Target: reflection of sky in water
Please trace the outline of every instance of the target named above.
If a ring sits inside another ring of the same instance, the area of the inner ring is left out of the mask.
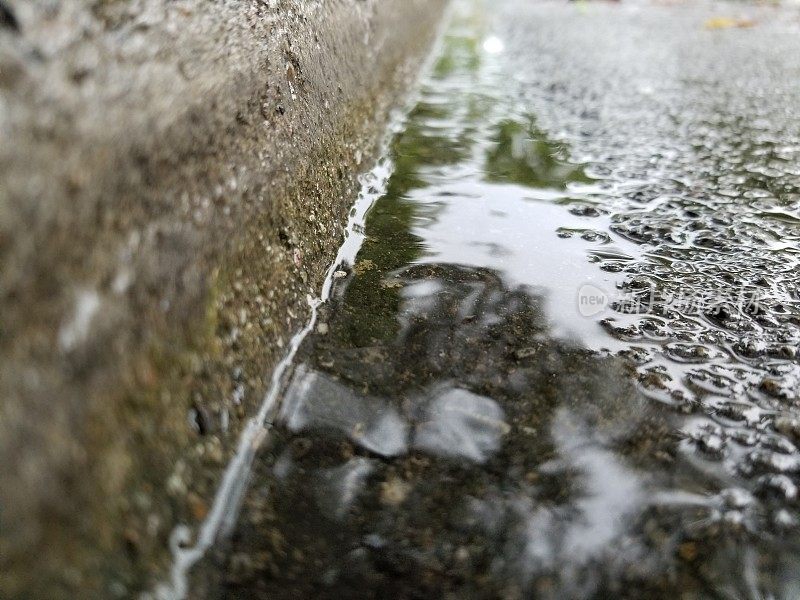
[[[414,445],[418,448],[438,455],[463,457],[479,463],[483,462],[493,453],[499,449],[502,436],[510,429],[504,420],[504,413],[497,403],[490,399],[456,388],[438,395],[427,408],[423,419],[417,428]]]
[[[315,427],[323,427],[337,430],[349,437],[360,446],[381,456],[392,456],[404,453],[407,447],[408,425],[393,408],[380,399],[361,395],[323,374],[300,367],[297,372],[287,393],[282,409],[282,417],[291,431],[299,431]]]
[[[569,480],[574,489],[567,504],[535,504],[526,496],[521,496],[509,502],[509,508],[521,522],[516,532],[511,534],[509,553],[514,559],[511,565],[516,574],[526,580],[543,571],[557,569],[561,574],[566,586],[565,592],[580,584],[579,579],[571,572],[584,566],[591,561],[615,552],[615,546],[627,531],[628,521],[635,518],[645,503],[647,496],[641,478],[623,464],[618,457],[593,438],[588,427],[580,417],[560,408],[553,417],[549,434],[557,448],[557,455],[551,464],[542,467]],[[484,509],[476,505],[479,511]]]
[[[387,400],[363,395],[321,373],[301,366],[297,372],[287,393],[281,416],[289,430],[296,432],[313,429],[330,429],[338,431],[366,450],[385,457],[403,454],[409,449],[410,425]],[[413,448],[438,456],[462,458],[481,464],[500,448],[502,437],[509,432],[503,411],[495,401],[459,388],[441,387],[414,399],[414,422]]]
[[[484,527],[499,535],[508,518],[521,524],[508,530],[507,567],[525,581],[543,570],[559,568],[565,575],[608,553],[626,531],[627,519],[633,519],[650,501],[642,478],[621,462],[621,458],[606,447],[606,443],[579,413],[561,407],[552,415],[548,435],[555,451],[550,461],[541,465],[542,472],[569,481],[570,494],[554,504],[533,502],[528,492],[517,492],[490,506],[467,497],[467,508]],[[401,416],[389,400],[364,396],[326,375],[300,367],[287,394],[282,414],[289,429],[295,432],[330,429],[340,432],[364,449],[385,457],[399,456],[413,450],[444,459],[463,459],[475,465],[485,462],[499,451],[505,435],[514,434],[503,410],[495,400],[458,388],[438,386],[414,399],[407,419]],[[367,486],[375,467],[375,460],[356,456],[338,466],[314,471],[312,487],[316,504],[324,514],[341,520]],[[283,480],[293,468],[286,453],[276,461],[275,474]],[[692,503],[709,503],[693,496]]]
[[[581,286],[590,282],[602,289],[613,290],[619,276],[601,271],[587,260],[587,242],[579,238],[560,239],[555,232],[560,228],[607,230],[608,219],[601,217],[589,218],[572,215],[562,206],[549,201],[561,197],[563,193],[531,189],[511,184],[502,185],[471,181],[454,183],[412,192],[412,199],[422,205],[413,221],[413,233],[421,238],[424,252],[418,263],[448,263],[491,268],[502,274],[510,287],[529,286],[546,298],[547,313],[557,337],[574,337],[589,346],[606,347],[613,341],[599,328],[595,319],[581,317],[577,307],[577,295]],[[616,240],[602,247],[607,252],[634,253],[633,243]]]
[[[639,477],[621,463],[619,457],[592,440],[585,424],[562,408],[554,415],[551,427],[551,435],[564,462],[580,474],[580,490],[574,503],[578,516],[570,523],[562,541],[562,555],[577,560],[586,560],[604,550],[622,532],[626,517],[639,507],[644,497]]]

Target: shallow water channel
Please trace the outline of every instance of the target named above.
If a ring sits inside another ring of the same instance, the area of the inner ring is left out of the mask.
[[[692,8],[674,18],[665,7],[634,10],[609,4],[588,15],[573,5],[518,8],[520,3],[460,2],[415,104],[377,168],[363,194],[378,198],[366,214],[363,242],[354,261],[336,265],[332,293],[294,360],[266,448],[261,451],[224,567],[224,592],[229,598],[286,597],[796,598],[800,596],[798,361],[800,310],[797,292],[800,189],[797,133],[742,96],[734,101],[702,67],[688,67],[687,78],[638,69],[643,60],[658,66],[669,33],[654,33],[648,56],[623,58],[664,20],[674,32],[693,25],[706,13]],[[685,45],[708,43],[710,55],[729,56],[726,42],[689,39]],[[752,78],[765,77],[755,56]]]

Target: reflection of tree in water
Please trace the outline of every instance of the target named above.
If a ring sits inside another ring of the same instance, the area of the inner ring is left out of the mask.
[[[505,120],[497,124],[492,139],[493,145],[486,155],[485,173],[488,181],[514,183],[534,188],[546,188],[563,189],[570,183],[587,183],[591,181],[583,171],[583,167],[568,160],[568,151],[564,145],[552,141],[536,127],[532,117],[527,125],[513,120]]]
[[[353,318],[343,305],[354,302],[349,289],[328,307],[329,332],[311,336],[301,350],[299,367],[288,391],[274,446],[259,464],[256,490],[248,499],[245,518],[238,534],[246,548],[260,548],[254,569],[244,575],[232,570],[231,597],[253,587],[253,578],[263,581],[272,598],[308,595],[327,597],[438,597],[447,592],[491,597],[535,593],[542,597],[587,597],[635,582],[643,597],[670,596],[670,590],[701,585],[694,568],[682,567],[669,579],[679,548],[691,538],[676,511],[648,509],[648,490],[656,476],[666,485],[678,473],[670,473],[675,458],[662,414],[652,419],[631,385],[625,364],[548,338],[540,298],[522,289],[508,290],[495,272],[450,265],[407,267],[384,290],[396,297],[395,334],[388,339],[353,339],[339,321]],[[366,312],[363,320],[390,317]],[[725,556],[708,552],[709,561]],[[705,512],[687,515],[693,521]]]

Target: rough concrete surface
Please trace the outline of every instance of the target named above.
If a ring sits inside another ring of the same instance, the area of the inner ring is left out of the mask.
[[[442,0],[1,0],[0,9],[0,517],[0,598],[126,597],[151,587],[169,565],[168,535],[176,523],[202,520],[242,422],[259,402],[275,361],[306,313],[306,296],[317,292],[322,273],[338,245],[359,172],[375,148],[387,116],[424,55],[444,5]]]

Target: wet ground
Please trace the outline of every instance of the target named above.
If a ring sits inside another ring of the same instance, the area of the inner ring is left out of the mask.
[[[221,596],[232,598],[348,597],[729,598],[797,598],[800,594],[800,450],[800,297],[797,289],[800,228],[800,78],[800,14],[795,9],[739,4],[575,3],[465,0],[456,4],[453,19],[417,100],[360,201],[378,198],[368,211],[357,256],[335,267],[331,296],[293,362],[267,444],[257,457],[250,487],[224,559]]]

